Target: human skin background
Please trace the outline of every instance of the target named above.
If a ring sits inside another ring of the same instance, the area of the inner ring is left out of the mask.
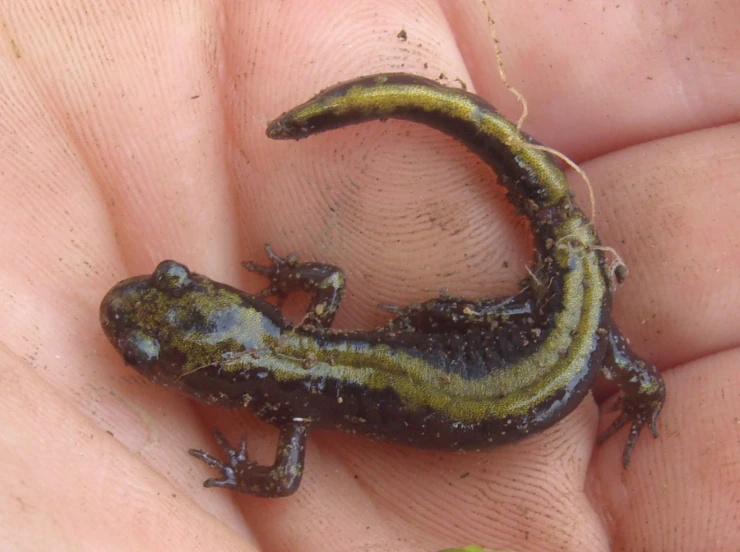
[[[263,135],[267,121],[335,82],[375,72],[409,71],[457,86],[456,78],[516,119],[521,108],[501,84],[485,13],[478,2],[457,2],[62,2],[4,0],[0,6],[0,219],[3,223],[0,271],[2,346],[0,350],[0,539],[5,550],[178,550],[425,551],[472,543],[515,550],[736,550],[740,539],[740,95],[740,3],[736,0],[710,2],[489,0],[509,80],[529,101],[525,130],[580,163],[593,181],[597,226],[603,243],[616,247],[631,269],[627,282],[616,291],[614,317],[635,348],[662,369],[669,390],[657,441],[643,434],[627,472],[619,465],[625,431],[598,449],[595,436],[608,424],[611,387],[601,387],[562,423],[519,444],[479,453],[424,452],[338,433],[311,434],[303,483],[292,499],[263,500],[200,486],[213,473],[185,452],[192,447],[218,452],[208,432],[218,426],[234,439],[246,432],[253,457],[271,463],[276,432],[247,414],[208,408],[147,382],[125,366],[100,331],[96,309],[107,288],[127,276],[150,272],[164,258],[173,258],[208,276],[256,292],[266,283],[238,267],[242,259],[265,260],[261,244],[344,267],[349,292],[334,326],[366,329],[386,320],[377,303],[404,305],[447,289],[455,296],[513,292],[530,256],[526,226],[516,218],[489,170],[449,138],[424,127],[402,122],[373,123],[294,142],[272,142]],[[570,175],[581,205],[589,212],[585,187]],[[291,316],[300,316],[300,302],[288,305]]]

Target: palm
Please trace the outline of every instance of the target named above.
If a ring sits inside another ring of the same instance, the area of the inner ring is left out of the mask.
[[[273,453],[274,432],[241,413],[208,409],[142,381],[122,365],[98,329],[96,306],[107,288],[129,274],[149,272],[159,260],[172,257],[215,278],[256,291],[262,283],[239,270],[240,259],[262,259],[261,245],[340,265],[349,273],[348,295],[335,325],[368,328],[384,319],[374,306],[422,300],[445,288],[457,296],[511,292],[527,261],[527,238],[488,171],[443,135],[407,123],[377,123],[320,136],[299,144],[270,142],[263,134],[267,120],[336,81],[371,72],[401,70],[461,79],[514,118],[519,108],[500,83],[484,13],[477,3],[431,6],[421,15],[397,4],[317,13],[316,6],[234,3],[227,14],[170,5],[157,13],[148,2],[117,11],[55,13],[39,22],[32,13],[5,9],[10,46],[4,52],[1,176],[5,191],[0,207],[6,231],[2,277],[4,334],[1,433],[6,492],[3,542],[58,544],[63,539],[98,547],[236,549],[248,539],[263,550],[429,550],[473,542],[515,549],[729,549],[740,537],[732,514],[738,496],[738,367],[740,239],[737,78],[740,25],[732,0],[687,12],[641,1],[603,9],[594,3],[491,2],[509,79],[529,100],[528,132],[582,164],[594,184],[600,237],[624,256],[632,273],[615,297],[615,317],[635,348],[667,371],[668,399],[659,424],[661,440],[641,438],[628,473],[619,467],[623,433],[599,450],[594,446],[600,412],[590,398],[561,424],[516,446],[466,455],[422,452],[339,434],[312,435],[303,487],[289,500],[265,501],[200,487],[209,472],[186,454],[188,447],[213,448],[207,432],[216,425],[233,437],[248,433],[251,453],[266,463]],[[34,525],[36,542],[20,528]],[[582,201],[585,189],[571,178]],[[395,37],[405,27],[408,41]]]

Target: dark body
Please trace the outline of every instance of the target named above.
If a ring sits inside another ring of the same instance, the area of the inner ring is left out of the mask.
[[[441,297],[403,309],[386,326],[372,331],[340,331],[329,328],[344,292],[344,275],[337,266],[300,262],[292,255],[282,259],[267,248],[272,265],[265,267],[245,262],[246,268],[263,275],[272,282],[261,295],[283,297],[298,289],[312,294],[311,306],[300,325],[287,324],[279,310],[262,299],[193,273],[175,261],[164,261],[153,274],[123,281],[108,292],[101,305],[101,323],[107,335],[127,363],[157,383],[173,386],[205,402],[228,407],[245,407],[282,431],[274,466],[258,466],[248,461],[245,444],[234,451],[219,433],[215,435],[228,456],[226,464],[201,451],[190,452],[224,473],[224,478],[205,482],[261,496],[284,496],[295,491],[300,483],[307,432],[311,429],[341,429],[425,448],[468,449],[506,443],[545,429],[571,412],[582,400],[600,372],[617,383],[622,391],[622,411],[605,436],[630,423],[631,428],[623,458],[625,468],[641,428],[647,424],[653,432],[666,393],[657,369],[632,353],[610,318],[611,282],[593,225],[573,202],[564,176],[554,160],[481,98],[411,75],[391,74],[365,77],[332,87],[269,124],[268,137],[298,139],[327,130],[370,120],[397,118],[421,122],[451,135],[471,149],[496,171],[512,203],[529,220],[535,243],[535,263],[516,296],[475,300]]]

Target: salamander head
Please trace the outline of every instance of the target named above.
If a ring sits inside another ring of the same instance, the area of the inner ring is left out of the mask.
[[[100,321],[105,334],[126,363],[154,382],[166,385],[176,383],[182,376],[205,367],[218,366],[245,352],[257,350],[265,346],[265,340],[278,336],[285,325],[277,310],[265,301],[190,271],[185,265],[169,260],[160,263],[151,276],[138,276],[119,282],[104,297],[100,306]]]

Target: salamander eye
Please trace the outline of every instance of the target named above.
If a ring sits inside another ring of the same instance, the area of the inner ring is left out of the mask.
[[[184,265],[171,260],[166,260],[159,264],[152,275],[152,283],[155,288],[163,292],[171,292],[181,290],[191,283],[191,274],[188,268]]]
[[[134,330],[123,336],[119,342],[119,350],[126,364],[131,366],[142,372],[152,367],[159,360],[160,344],[156,339],[139,330]]]

